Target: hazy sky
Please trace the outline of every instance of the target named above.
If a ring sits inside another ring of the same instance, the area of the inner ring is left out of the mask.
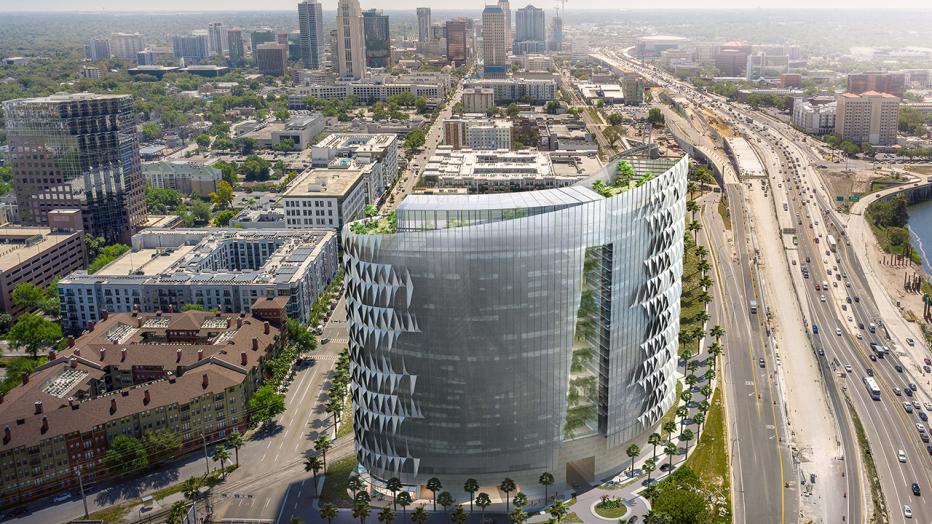
[[[295,8],[297,0],[161,0],[154,2],[127,2],[123,0],[0,0],[0,11],[97,11],[158,10],[162,11],[245,10],[257,10],[258,5],[264,10],[290,10]],[[889,0],[879,3],[875,0],[824,0],[817,2],[810,0],[668,0],[656,6],[668,8],[804,8],[811,7],[823,9],[832,8],[928,8],[932,5],[928,0]],[[460,3],[432,0],[360,0],[363,8],[406,9],[425,5],[441,10],[448,6],[462,9],[474,4],[478,12],[485,3],[480,0]],[[601,8],[643,8],[646,4],[641,0],[568,0],[568,9]],[[532,3],[549,10],[555,4],[555,0],[538,0],[534,1],[518,0],[511,2],[514,7]],[[322,0],[325,9],[335,9],[338,0]]]

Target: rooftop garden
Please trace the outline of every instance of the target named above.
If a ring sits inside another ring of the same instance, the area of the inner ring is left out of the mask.
[[[397,216],[394,210],[387,215],[381,216],[375,216],[351,223],[350,228],[351,232],[355,234],[382,235],[383,234],[393,234],[397,232]]]
[[[646,172],[642,175],[638,175],[630,163],[625,160],[620,160],[617,164],[614,179],[611,185],[599,180],[593,183],[592,188],[595,192],[606,198],[614,196],[623,193],[628,190],[636,188],[653,179],[654,175],[650,172]]]

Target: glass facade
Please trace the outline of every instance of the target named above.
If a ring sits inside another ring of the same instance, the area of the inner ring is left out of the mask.
[[[398,477],[410,485],[434,476],[460,484],[467,477],[497,484],[505,477],[533,479],[544,469],[562,478],[569,456],[589,453],[599,471],[608,471],[628,460],[618,449],[651,428],[673,403],[681,284],[687,158],[634,163],[638,173],[662,173],[617,196],[604,198],[584,185],[523,193],[457,196],[411,195],[398,208],[395,234],[353,234],[348,226],[343,229],[355,432],[358,462],[377,478]],[[585,182],[613,178],[614,165]]]

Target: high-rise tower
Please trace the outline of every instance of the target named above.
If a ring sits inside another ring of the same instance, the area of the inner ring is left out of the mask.
[[[383,14],[383,10],[372,9],[363,12],[363,19],[365,42],[365,46],[366,66],[372,68],[383,68],[389,66],[391,55],[389,21],[389,17]]]
[[[322,12],[322,5],[316,0],[308,0],[298,4],[299,23],[302,58],[305,69],[320,69],[323,60],[324,48],[324,38]]]
[[[505,67],[507,59],[507,42],[505,14],[502,8],[496,5],[488,5],[483,9],[482,20],[484,76],[490,78],[503,78],[505,74]]]
[[[425,45],[430,39],[431,17],[431,9],[428,7],[420,7],[415,11],[417,12],[418,26],[418,42]]]
[[[498,6],[502,9],[504,16],[506,49],[511,49],[513,42],[513,34],[510,4],[509,0],[498,0]]]
[[[361,8],[358,0],[339,0],[337,11],[337,55],[335,59],[340,77],[347,79],[359,79],[365,76],[365,41]]]

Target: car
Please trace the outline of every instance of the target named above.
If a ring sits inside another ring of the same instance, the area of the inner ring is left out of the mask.
[[[914,346],[915,344],[915,343],[914,339],[908,337],[907,339],[906,337],[906,343],[910,346]]]
[[[908,386],[913,392],[917,391],[917,387],[916,384],[912,383],[909,383]]]
[[[924,411],[917,411],[917,414],[920,419],[924,422],[927,422],[929,417],[928,416]]]
[[[897,372],[902,373],[903,371],[903,367],[899,364],[895,364],[894,367]]]
[[[912,406],[917,410],[919,410],[921,409],[921,405],[917,400],[913,400],[912,402]]]
[[[924,362],[927,366],[928,365],[932,366],[932,359],[931,359],[927,357],[925,359],[924,357]]]
[[[877,358],[875,354],[870,354],[869,357],[870,360],[876,362],[877,360]]]
[[[759,358],[759,359],[758,363],[761,368],[764,368],[765,366],[765,362],[764,358]]]
[[[866,372],[868,376],[874,376],[874,373],[872,368],[866,368]]]
[[[903,407],[906,412],[910,414],[913,413],[913,409],[912,405],[908,402],[903,402]]]
[[[926,373],[932,373],[932,367],[931,367],[928,365],[924,365],[923,367],[923,371]]]
[[[63,502],[70,499],[72,497],[71,493],[67,492],[66,492],[53,497],[52,501],[55,503]]]
[[[841,336],[842,334],[842,332],[840,328],[836,328],[836,334],[837,336]]]
[[[929,401],[925,402],[924,401],[923,407],[928,411],[932,411],[932,402],[927,402]]]
[[[905,394],[909,397],[913,397],[913,393],[912,390],[907,387],[908,388],[904,388],[904,390]]]
[[[849,304],[853,303],[852,302],[852,298],[849,296],[846,297],[846,302]]]
[[[914,482],[913,482],[911,486],[911,489],[914,495],[919,496],[921,496],[921,489],[918,483]]]
[[[927,433],[926,428],[923,424],[919,423],[916,423],[915,425],[917,430],[920,434],[924,434]]]
[[[899,451],[898,449],[897,455],[898,461],[902,463],[906,463],[907,461],[907,457],[904,450],[900,449]]]
[[[864,339],[863,338],[863,335],[859,332],[858,331],[855,335],[856,338],[860,340]]]
[[[859,321],[858,322],[857,324],[859,329],[864,329],[864,327],[863,322]]]
[[[893,387],[893,391],[896,396],[902,396],[902,393],[899,387]]]
[[[859,296],[854,296],[854,300],[857,304],[858,302],[859,304],[860,300]]]
[[[819,356],[824,356],[824,350],[823,348],[819,348],[817,351]]]
[[[928,444],[926,447],[927,451],[929,454],[930,455],[932,455],[932,444]]]
[[[904,505],[903,512],[905,518],[909,518],[911,519],[913,515],[911,509],[909,505]]]
[[[852,372],[852,368],[850,365],[846,364],[844,367],[847,373],[851,373]]]
[[[824,302],[823,303],[826,301],[825,296],[826,295],[822,294],[820,296],[820,302]]]

